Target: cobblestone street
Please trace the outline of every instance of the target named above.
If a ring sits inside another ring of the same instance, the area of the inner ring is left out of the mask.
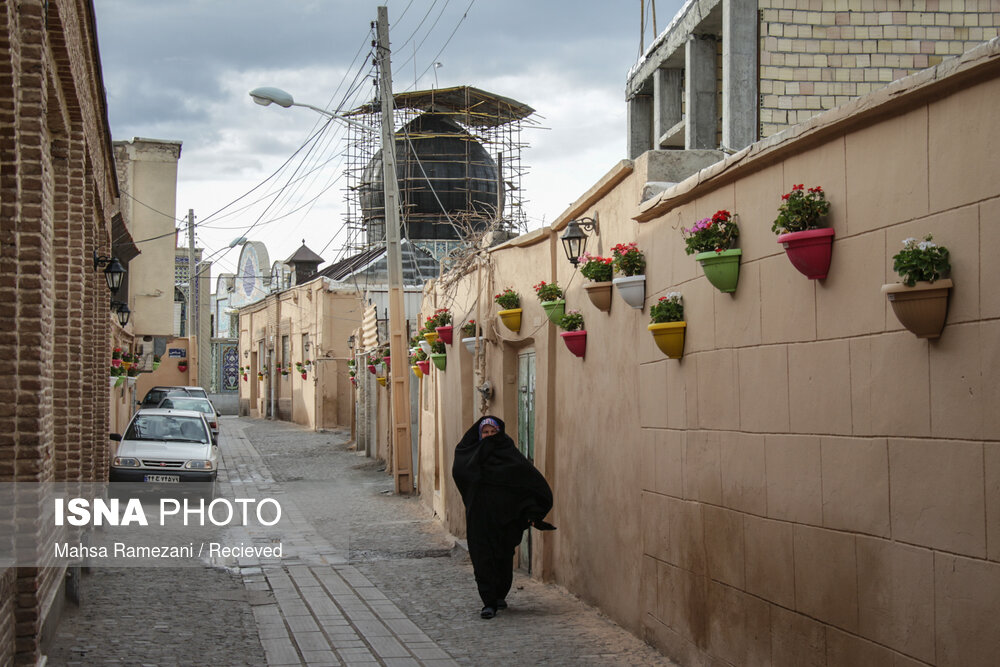
[[[292,525],[280,537],[287,550],[281,563],[245,559],[203,567],[97,569],[83,579],[85,602],[80,610],[68,605],[49,658],[51,664],[235,665],[366,664],[407,665],[485,664],[672,665],[660,654],[562,589],[517,574],[508,609],[490,622],[478,618],[479,604],[468,555],[416,499],[394,496],[392,479],[376,463],[347,450],[347,432],[315,433],[287,423],[230,418],[222,420],[220,495],[278,495]],[[240,538],[260,542],[275,537],[251,533]]]

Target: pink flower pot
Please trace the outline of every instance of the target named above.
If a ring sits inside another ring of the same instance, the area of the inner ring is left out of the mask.
[[[430,360],[417,361],[416,364],[420,369],[423,374],[429,375]]]
[[[370,373],[372,374],[376,374],[377,372],[376,366],[373,364],[369,364],[367,367]]]
[[[453,325],[446,325],[444,326],[436,327],[435,330],[438,334],[440,340],[446,344],[451,346],[453,339]]]
[[[777,241],[782,244],[793,266],[810,279],[826,279],[831,261],[834,232],[833,228],[821,228],[779,235]]]
[[[111,365],[114,367],[120,367],[122,363],[121,359],[114,359],[114,357],[111,361]]]
[[[587,333],[585,329],[580,331],[575,331],[561,332],[560,335],[563,339],[568,349],[575,355],[582,358],[585,356],[586,344],[586,339]]]

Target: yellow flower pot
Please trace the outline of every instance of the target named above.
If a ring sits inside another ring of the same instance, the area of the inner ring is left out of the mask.
[[[419,379],[423,377],[423,373],[418,365],[412,365],[411,367],[412,371],[417,378]]]
[[[522,316],[522,307],[513,309],[499,310],[498,315],[505,326],[513,332],[518,333],[520,329]]]
[[[383,376],[384,377],[376,377],[377,381],[380,386],[385,387],[387,383],[387,378]]]
[[[686,326],[685,320],[678,322],[653,323],[648,325],[648,329],[654,337],[654,341],[658,347],[668,358],[675,359],[680,359],[683,354]]]
[[[426,341],[430,344],[436,342],[439,336],[437,332],[425,332],[423,335]]]

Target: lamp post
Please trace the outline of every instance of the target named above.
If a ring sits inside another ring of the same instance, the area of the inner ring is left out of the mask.
[[[395,157],[395,139],[393,129],[393,102],[387,8],[381,5],[377,9],[377,54],[380,72],[381,128],[375,128],[319,107],[295,102],[290,93],[269,86],[255,89],[249,93],[255,103],[265,106],[273,103],[286,108],[293,106],[305,107],[330,118],[339,120],[367,131],[381,133],[386,239],[386,252],[388,269],[390,357],[401,360],[406,358],[405,310],[400,236],[399,195]],[[396,492],[402,494],[414,492],[413,468],[411,451],[409,374],[398,370],[391,377],[391,416],[393,440],[393,468]]]

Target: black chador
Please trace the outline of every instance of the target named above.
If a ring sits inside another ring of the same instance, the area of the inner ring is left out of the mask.
[[[511,438],[506,435],[504,422],[496,417],[483,417],[468,430],[456,448],[452,473],[466,508],[467,539],[476,581],[484,606],[480,616],[491,619],[498,608],[506,608],[505,598],[512,584],[513,555],[525,529],[532,525],[542,530],[554,528],[542,520],[553,506],[553,495],[543,476],[517,448]],[[494,426],[499,432],[481,438],[484,427]]]

